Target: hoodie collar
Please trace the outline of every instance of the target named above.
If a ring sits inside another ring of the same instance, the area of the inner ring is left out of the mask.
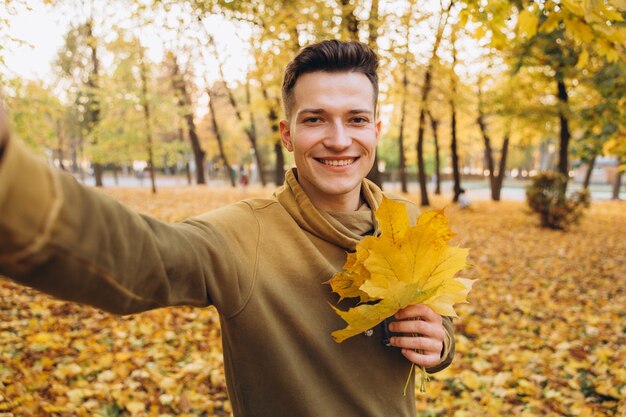
[[[285,184],[275,192],[276,198],[298,224],[301,228],[326,241],[339,246],[348,251],[354,251],[360,239],[354,237],[354,234],[348,234],[333,226],[313,204],[299,184],[297,180],[297,170],[294,168],[286,173],[285,180]],[[361,185],[361,195],[371,210],[372,216],[372,228],[376,229],[376,222],[373,214],[379,206],[382,200],[382,190],[369,180],[364,179]]]

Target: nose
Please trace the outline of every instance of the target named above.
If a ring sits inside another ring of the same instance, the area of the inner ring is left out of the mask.
[[[342,121],[335,121],[330,128],[328,133],[324,141],[324,146],[331,149],[338,150],[342,150],[350,146],[352,142],[352,139],[349,134],[348,130],[344,125]]]

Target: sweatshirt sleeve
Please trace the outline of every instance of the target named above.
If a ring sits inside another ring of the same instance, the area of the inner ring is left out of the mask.
[[[451,364],[454,357],[455,349],[455,343],[452,319],[451,317],[443,316],[443,324],[446,335],[445,334],[444,345],[442,355],[440,363],[430,368],[425,369],[427,372],[432,374],[440,371],[446,368]]]
[[[0,165],[0,272],[15,281],[63,299],[88,304],[116,314],[128,314],[165,306],[180,305],[205,306],[211,304],[226,312],[237,310],[247,295],[248,287],[239,280],[251,274],[242,254],[246,250],[210,222],[211,216],[171,225],[133,211],[108,196],[80,184],[71,176],[51,168],[33,156],[17,140],[9,139],[5,146]],[[247,206],[243,205],[230,215],[239,216]],[[252,234],[256,224],[245,225],[245,220],[241,220]],[[243,216],[254,221],[254,215]]]

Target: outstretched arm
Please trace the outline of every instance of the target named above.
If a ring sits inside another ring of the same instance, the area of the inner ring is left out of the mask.
[[[0,114],[3,152],[0,162],[0,273],[20,283],[64,299],[89,304],[114,313],[127,314],[170,305],[190,305],[203,306],[213,303],[223,312],[237,309],[239,300],[244,298],[246,289],[237,282],[237,278],[246,274],[246,265],[235,259],[248,259],[242,252],[248,249],[231,239],[210,215],[171,225],[137,213],[99,192],[79,184],[73,177],[50,167],[35,157],[18,141],[8,135],[4,116]]]

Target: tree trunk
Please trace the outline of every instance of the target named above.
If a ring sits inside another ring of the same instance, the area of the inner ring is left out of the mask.
[[[454,184],[453,193],[454,191],[453,202],[457,202],[461,191],[461,184],[459,166],[459,161],[457,149],[457,141],[456,106],[455,102],[456,96],[456,88],[457,86],[455,72],[454,73],[456,62],[456,50],[455,46],[456,36],[453,30],[451,38],[452,50],[451,86],[451,92],[452,92],[450,100],[451,112],[451,152]]]
[[[282,144],[281,140],[277,140],[274,144],[274,149],[276,158],[275,169],[275,185],[278,186],[282,185],[284,183],[285,175],[285,170],[284,168],[285,162]]]
[[[268,111],[267,115],[273,138],[274,137],[279,137],[274,143],[275,161],[274,181],[276,186],[280,186],[284,183],[285,173],[284,164],[285,164],[282,144],[279,134],[279,120],[276,108],[276,102],[271,100],[270,99],[265,85],[261,79],[261,89],[263,97],[267,104]]]
[[[423,148],[425,125],[425,115],[427,111],[427,100],[431,87],[432,73],[435,61],[437,58],[437,53],[453,2],[451,2],[447,10],[443,11],[440,18],[431,56],[425,74],[420,103],[420,112],[419,116],[417,149],[418,165],[418,180],[420,185],[421,197],[421,205],[426,206],[430,205],[428,197],[423,152]]]
[[[72,163],[72,173],[76,174],[80,172],[80,169],[78,163],[78,155],[77,148],[75,144],[74,143],[70,151]]]
[[[254,114],[251,109],[252,109],[251,100],[250,86],[249,77],[246,80],[246,96],[248,108],[249,109],[250,127],[246,131],[248,134],[255,157],[257,165],[257,171],[259,175],[259,178],[263,187],[267,186],[266,185],[266,181],[264,169],[264,165],[261,153],[258,144],[256,126],[254,118]]]
[[[91,51],[92,70],[89,74],[87,82],[88,91],[87,95],[88,99],[86,118],[87,118],[87,127],[89,132],[92,136],[91,141],[92,145],[97,145],[98,140],[95,131],[100,118],[100,103],[96,93],[99,86],[99,59],[97,53],[97,47],[95,39],[93,35],[93,20],[88,18],[86,25],[88,44]],[[100,162],[94,161],[93,165],[94,171],[95,183],[96,187],[103,187],[103,182],[102,176],[103,172],[103,168]]]
[[[441,185],[440,162],[440,151],[438,137],[438,127],[439,123],[437,119],[435,119],[430,111],[428,111],[428,115],[431,123],[431,129],[433,133],[435,152],[435,195],[441,195]]]
[[[93,163],[92,167],[94,172],[94,177],[96,181],[96,187],[102,187],[103,185],[103,178],[104,168],[102,164],[97,163]]]
[[[227,169],[232,187],[236,187],[236,182],[235,175],[225,153],[223,142],[219,128],[215,111],[214,96],[210,88],[207,88],[207,92],[209,96],[209,106],[213,129],[218,145],[221,158],[226,169]]]
[[[171,53],[172,84],[176,94],[179,111],[186,123],[190,142],[191,144],[196,166],[196,184],[206,184],[204,169],[206,152],[201,147],[193,116],[191,98],[187,90],[187,86],[179,67],[175,55]]]
[[[142,90],[142,105],[144,112],[144,119],[146,131],[146,146],[148,157],[148,165],[151,182],[151,188],[152,194],[157,194],[156,186],[154,164],[153,145],[153,141],[151,129],[150,114],[150,107],[148,98],[147,79],[147,70],[143,54],[143,50],[141,50],[141,45],[139,45],[140,51],[140,76],[142,84],[141,88]]]
[[[489,172],[489,183],[491,191],[492,199],[494,199],[495,191],[495,174],[494,169],[495,167],[491,145],[491,140],[487,132],[485,121],[485,117],[483,109],[482,96],[480,84],[480,80],[479,79],[478,92],[478,115],[476,120],[482,134],[485,148],[485,157],[487,164],[487,169]]]
[[[355,14],[355,5],[349,0],[341,0],[342,13],[341,28],[343,33],[349,40],[359,41],[358,24],[358,20]]]
[[[78,153],[77,159],[81,161],[82,162],[78,165],[79,167],[79,172],[81,181],[84,185],[85,181],[85,171],[83,167],[82,163],[84,160],[84,137],[82,131],[79,127],[78,131],[79,137],[79,141],[77,149],[77,155]]]
[[[595,164],[597,156],[598,155],[593,155],[592,159],[588,162],[588,166],[586,171],[584,180],[583,185],[583,189],[588,189],[589,187],[590,181]]]
[[[370,48],[376,52],[377,50],[377,40],[379,35],[378,33],[380,21],[379,20],[379,0],[371,0],[371,4],[368,22],[368,44]]]
[[[406,160],[404,142],[404,131],[406,115],[406,105],[408,89],[408,60],[410,36],[410,27],[411,17],[413,10],[413,4],[412,2],[406,17],[405,32],[405,42],[406,50],[403,59],[402,101],[401,108],[401,117],[399,129],[398,145],[399,149],[399,157],[400,173],[401,189],[403,193],[407,193],[408,191],[406,167]]]
[[[569,179],[568,154],[568,150],[570,135],[567,116],[566,115],[568,100],[568,96],[564,80],[557,73],[557,83],[559,106],[560,134],[559,160],[558,167],[559,172],[566,176],[566,179]]]
[[[457,141],[456,118],[456,109],[455,104],[453,99],[450,100],[451,110],[451,152],[454,184],[453,189],[454,194],[453,197],[453,202],[457,202],[460,194],[461,187],[460,180],[459,161],[457,149]],[[455,93],[453,88],[453,97]]]
[[[420,110],[419,120],[417,149],[418,167],[418,179],[420,187],[421,195],[421,206],[430,206],[428,195],[426,182],[425,167],[423,153],[424,130],[425,118],[425,110]],[[425,104],[425,101],[422,103]]]
[[[406,61],[407,57],[405,55],[405,59],[403,71],[403,87],[401,111],[401,117],[400,121],[398,142],[399,150],[400,179],[401,181],[401,189],[403,193],[408,193],[406,166],[406,161],[404,143],[404,129],[406,113],[406,104],[408,84],[407,64]]]
[[[57,159],[60,170],[68,171],[64,164],[64,153],[63,149],[64,147],[63,138],[64,134],[62,129],[60,120],[56,120],[56,124],[57,146]]]
[[[262,156],[258,149],[257,142],[256,130],[254,122],[254,116],[250,104],[249,76],[247,77],[245,86],[246,90],[246,98],[249,111],[250,123],[248,128],[243,128],[254,152],[260,178],[262,185],[266,185],[263,169],[264,165],[262,160]],[[218,49],[213,36],[208,31],[204,25],[202,25],[208,38],[214,56],[218,64],[218,71],[222,85],[226,91],[231,105],[235,111],[235,115],[240,123],[245,124],[238,104],[231,89],[227,85],[224,74],[223,67],[219,54]]]
[[[619,195],[621,186],[621,181],[623,173],[623,171],[619,170],[616,174],[615,180],[613,186],[612,195],[612,199],[614,200],[618,200],[620,199]]]
[[[192,185],[192,183],[190,165],[187,159],[186,154],[184,150],[181,150],[180,152],[184,162],[184,165],[185,175],[187,179],[188,186]],[[184,141],[184,136],[182,127],[178,127],[178,139],[182,144]]]
[[[498,174],[494,182],[494,186],[492,189],[492,201],[500,201],[501,193],[503,182],[505,176],[506,164],[508,154],[508,150],[510,139],[510,134],[511,133],[507,132],[504,137],[499,165]]]

